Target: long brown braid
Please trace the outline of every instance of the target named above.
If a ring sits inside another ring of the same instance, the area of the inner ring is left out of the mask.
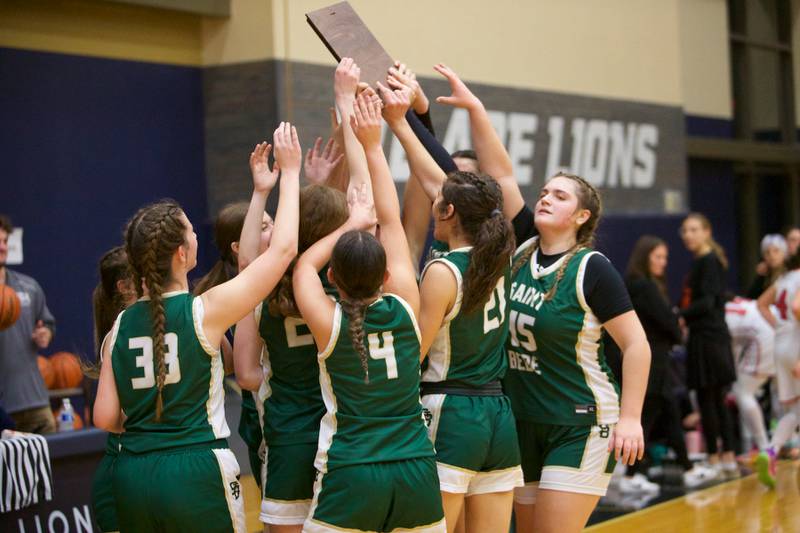
[[[369,383],[368,360],[368,352],[364,340],[364,331],[363,327],[368,299],[374,297],[380,289],[386,270],[386,255],[381,243],[370,233],[362,231],[349,231],[339,238],[333,250],[330,263],[334,281],[340,290],[339,300],[341,307],[349,322],[348,329],[352,344],[359,356],[365,375],[365,383]]]
[[[311,184],[305,187],[300,191],[299,204],[300,221],[298,239],[298,255],[290,264],[286,271],[268,298],[269,312],[274,316],[285,316],[300,317],[300,313],[295,302],[292,279],[294,266],[300,255],[319,240],[326,236],[345,223],[348,217],[347,200],[345,194],[341,191],[324,186]]]
[[[448,205],[453,205],[460,229],[471,242],[472,246],[469,264],[465,273],[464,282],[462,308],[465,314],[471,313],[486,302],[509,264],[515,248],[515,240],[511,225],[502,214],[503,198],[501,188],[494,179],[488,176],[481,176],[470,172],[456,171],[449,175],[442,188],[442,201],[439,205],[440,212],[444,212]]]
[[[555,295],[559,284],[571,259],[582,249],[593,246],[596,229],[602,212],[602,202],[597,189],[583,178],[577,175],[560,172],[549,179],[564,177],[576,182],[576,194],[578,201],[578,209],[587,209],[590,213],[589,218],[578,228],[576,236],[576,243],[567,251],[564,259],[556,274],[555,280],[553,284],[544,296],[545,301],[552,299]],[[538,249],[540,238],[522,252],[515,261],[512,268],[512,272],[516,273],[523,265],[529,262],[533,254]]]
[[[176,249],[185,243],[185,226],[180,218],[183,211],[175,201],[164,200],[140,209],[129,222],[126,232],[126,249],[134,280],[142,280],[148,291],[152,330],[153,349],[157,368],[157,378],[156,421],[160,421],[163,410],[163,401],[162,392],[166,376],[165,347],[166,320],[163,302],[163,285],[170,280],[172,257]],[[143,295],[141,283],[136,283],[138,294]]]

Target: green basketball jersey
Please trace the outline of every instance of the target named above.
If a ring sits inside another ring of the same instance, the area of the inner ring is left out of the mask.
[[[583,284],[586,266],[591,255],[597,253],[587,249],[581,249],[571,259],[558,286],[555,296],[547,302],[542,299],[554,282],[558,270],[564,261],[564,256],[546,269],[538,269],[538,249],[515,275],[511,287],[509,326],[510,332],[507,343],[509,369],[504,380],[504,390],[511,400],[515,417],[520,420],[559,425],[587,425],[616,423],[619,416],[619,395],[618,388],[604,357],[600,322],[587,305],[583,292]],[[521,244],[517,254],[533,243],[535,238]]]
[[[163,409],[161,422],[155,422],[157,364],[154,359],[149,302],[144,297],[120,314],[112,331],[112,359],[114,375],[121,406],[126,418],[121,438],[122,448],[134,453],[142,453],[167,448],[211,442],[229,436],[230,432],[225,419],[223,380],[224,373],[222,357],[218,347],[209,345],[202,328],[204,312],[202,299],[184,291],[164,293],[163,301],[166,319],[165,358],[167,372],[163,393]]]
[[[511,282],[510,265],[498,281],[485,305],[468,314],[463,313],[461,309],[463,294],[464,277],[470,262],[472,246],[451,250],[426,264],[423,276],[431,264],[438,262],[448,267],[457,280],[457,297],[452,309],[448,313],[429,351],[427,365],[422,377],[423,382],[438,382],[448,380],[456,380],[472,386],[480,386],[503,377],[507,368],[504,344],[508,335],[507,321],[509,314],[508,299]]]
[[[327,411],[322,420],[315,466],[321,472],[348,465],[393,461],[435,456],[423,420],[419,394],[420,372],[420,334],[414,315],[407,303],[396,295],[385,294],[367,307],[363,326],[365,344],[368,348],[369,383],[365,383],[365,376],[358,353],[353,346],[348,331],[349,322],[340,305],[336,304],[332,334],[328,346],[318,355],[322,393]]]
[[[273,315],[265,304],[256,308],[256,319],[259,325],[259,331],[265,346],[262,359],[265,375],[266,390],[264,396],[262,421],[265,441],[268,446],[286,444],[317,443],[320,421],[325,411],[320,390],[316,345],[307,325],[301,318]]]

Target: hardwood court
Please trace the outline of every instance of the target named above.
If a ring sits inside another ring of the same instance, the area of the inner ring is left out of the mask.
[[[791,462],[782,461],[778,468],[777,490],[769,491],[760,484],[755,475],[725,483],[647,508],[643,510],[600,523],[587,529],[591,533],[630,532],[644,533],[651,532],[701,532],[705,533],[754,532],[800,532],[800,491],[798,487],[800,472],[800,461]]]
[[[784,461],[779,464],[777,491],[769,491],[762,486],[754,475],[715,486],[589,527],[586,531],[593,533],[617,533],[621,532],[652,533],[675,533],[692,532],[715,533],[753,533],[757,532],[786,533],[800,532],[800,461],[790,462]],[[258,489],[252,476],[241,476],[244,491],[247,528],[249,532],[262,531],[263,526],[258,520],[260,501]]]

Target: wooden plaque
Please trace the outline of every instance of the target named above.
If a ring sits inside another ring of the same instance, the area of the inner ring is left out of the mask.
[[[374,86],[376,81],[385,83],[388,69],[395,64],[393,60],[366,26],[348,2],[345,1],[305,14],[308,22],[334,57],[338,63],[342,57],[349,57],[353,58],[361,70],[360,80]]]

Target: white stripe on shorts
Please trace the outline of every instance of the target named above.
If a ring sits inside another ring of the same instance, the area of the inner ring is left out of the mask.
[[[224,491],[232,523],[234,533],[247,533],[244,509],[244,496],[243,491],[238,479],[240,472],[238,463],[234,455],[230,449],[212,449],[217,461],[220,469]]]
[[[263,498],[261,504],[259,519],[262,523],[278,525],[302,525],[309,515],[312,500],[279,500]]]

